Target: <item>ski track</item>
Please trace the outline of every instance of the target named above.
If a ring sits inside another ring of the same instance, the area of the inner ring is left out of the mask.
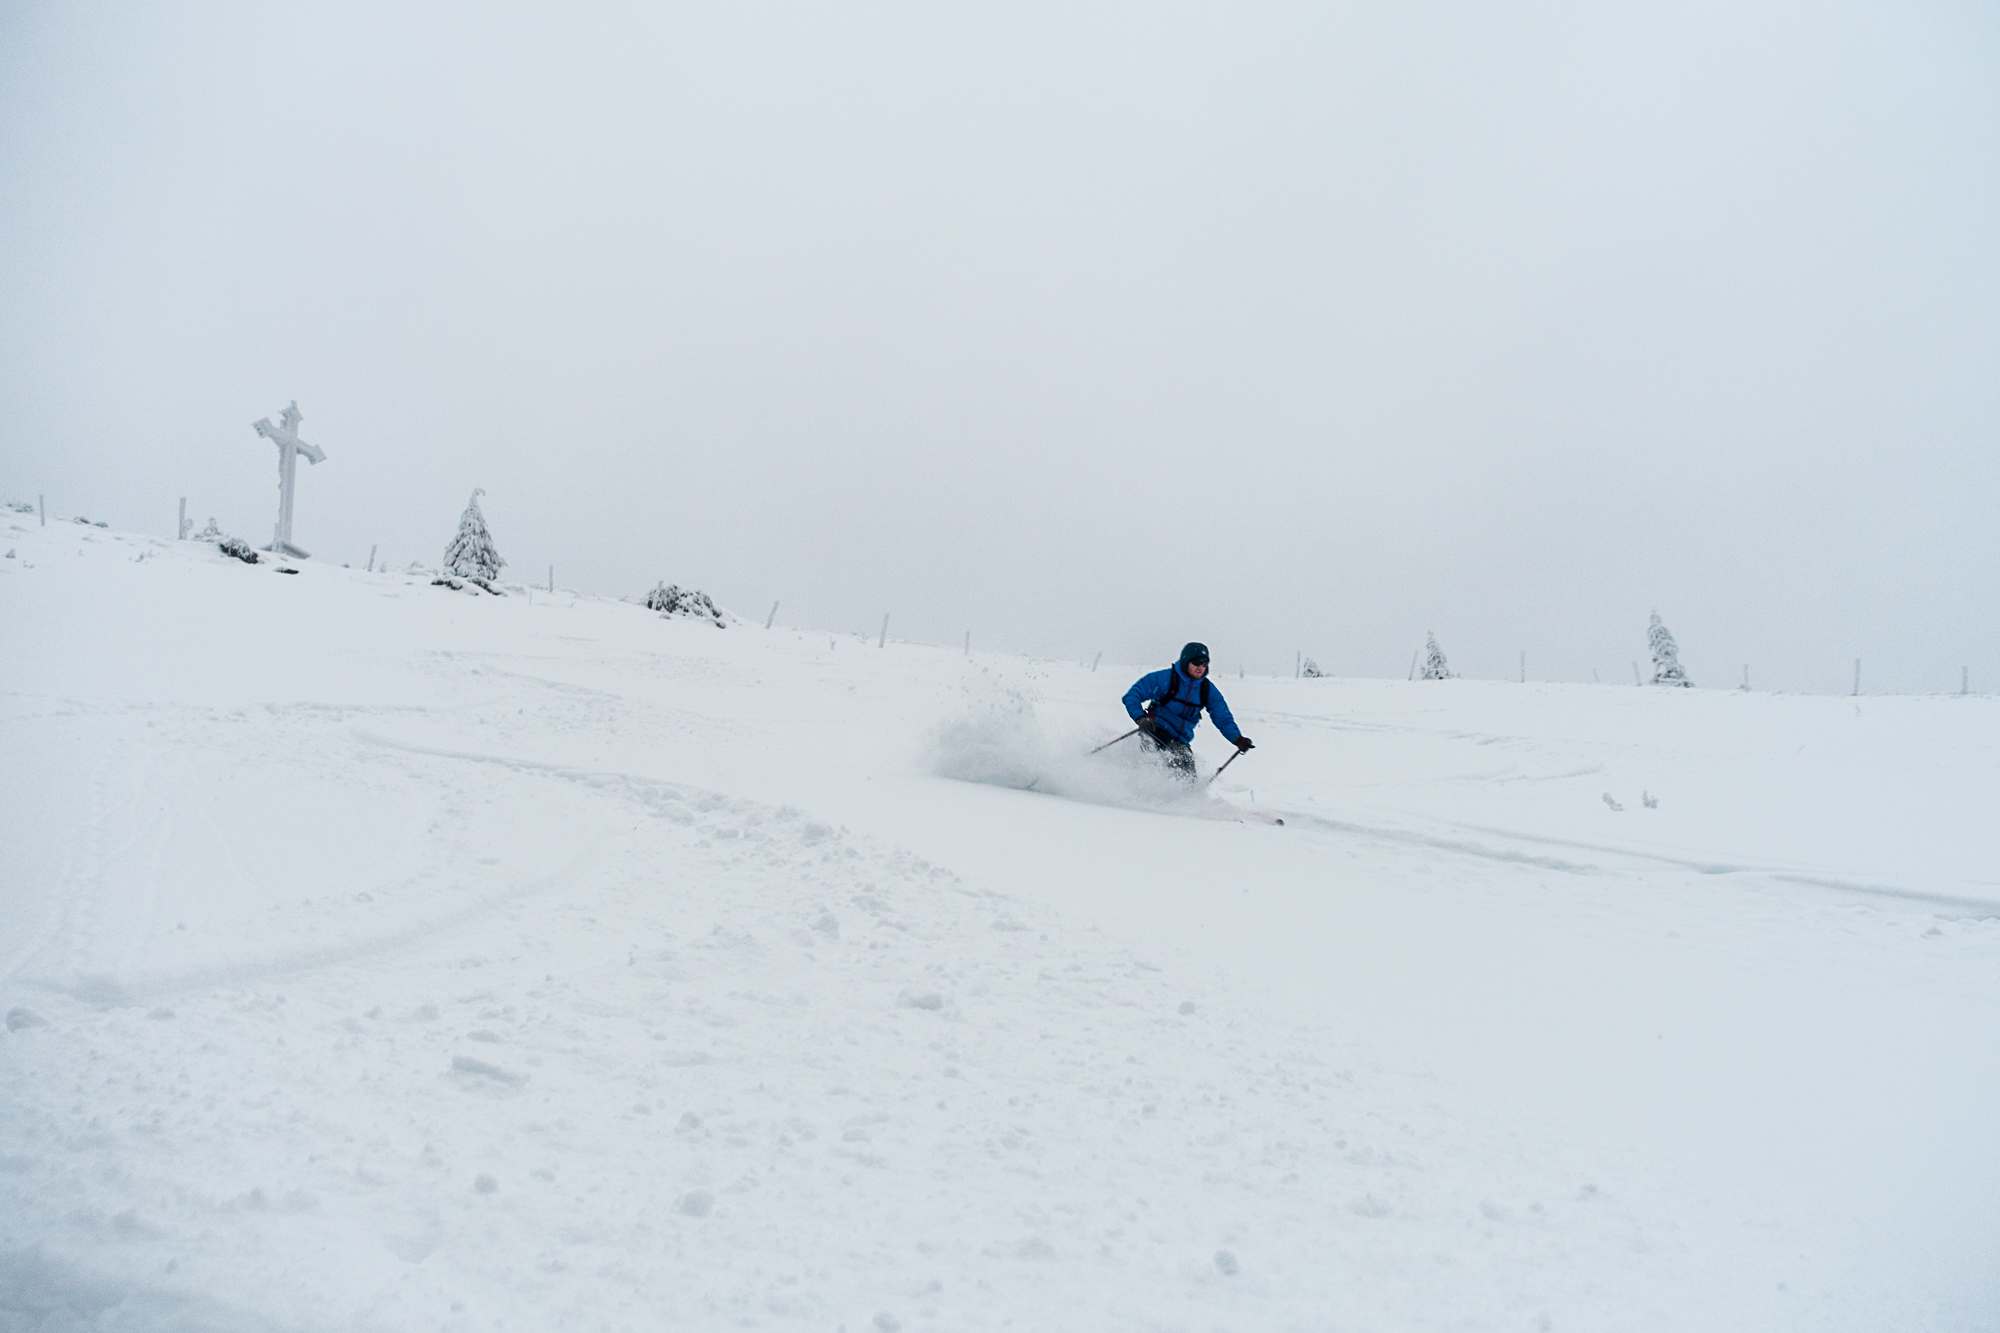
[[[1373,841],[1428,849],[1490,861],[1536,867],[1569,874],[1594,875],[1603,873],[1600,867],[1410,831],[1367,825],[1296,810],[1285,810],[1284,815],[1288,825],[1293,822],[1342,836],[1366,838]]]
[[[1992,899],[1877,883],[1857,883],[1851,878],[1772,863],[1730,863],[1688,859],[1621,845],[1556,838],[1501,828],[1462,823],[1454,826],[1511,841],[1591,851],[1646,866],[1685,869],[1704,876],[1760,876],[1773,880],[1937,906],[1978,919],[2000,917],[2000,903]],[[1609,873],[1601,866],[1532,855],[1413,831],[1336,819],[1304,811],[1286,810],[1285,819],[1336,833],[1427,848],[1490,860],[1537,866],[1567,873],[1597,875]]]

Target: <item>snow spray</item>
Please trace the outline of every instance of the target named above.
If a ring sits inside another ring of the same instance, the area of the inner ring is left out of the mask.
[[[1092,755],[1091,748],[1104,740],[1103,729],[1078,721],[1063,725],[1038,717],[1029,699],[1005,693],[991,705],[937,727],[932,738],[932,768],[938,775],[964,781],[1034,792],[1096,804],[1169,811],[1203,804],[1208,799],[1166,768],[1147,747],[1137,744],[1116,745]]]

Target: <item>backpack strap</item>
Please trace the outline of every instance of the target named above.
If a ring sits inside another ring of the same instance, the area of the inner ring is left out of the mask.
[[[1169,669],[1170,677],[1166,693],[1160,698],[1152,702],[1156,709],[1161,704],[1171,702],[1183,702],[1178,699],[1178,682],[1180,678],[1179,663]],[[1197,722],[1201,711],[1207,711],[1210,706],[1211,683],[1205,674],[1200,683]]]

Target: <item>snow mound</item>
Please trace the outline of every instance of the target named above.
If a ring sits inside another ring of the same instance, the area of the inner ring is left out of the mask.
[[[645,598],[645,606],[666,616],[679,616],[711,623],[720,628],[726,627],[726,615],[705,592],[693,588],[685,589],[661,581]]]

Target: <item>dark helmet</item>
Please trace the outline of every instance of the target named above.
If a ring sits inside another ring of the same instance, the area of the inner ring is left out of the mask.
[[[1183,646],[1177,666],[1184,668],[1191,664],[1199,664],[1205,666],[1209,664],[1209,651],[1203,643],[1191,642]]]

